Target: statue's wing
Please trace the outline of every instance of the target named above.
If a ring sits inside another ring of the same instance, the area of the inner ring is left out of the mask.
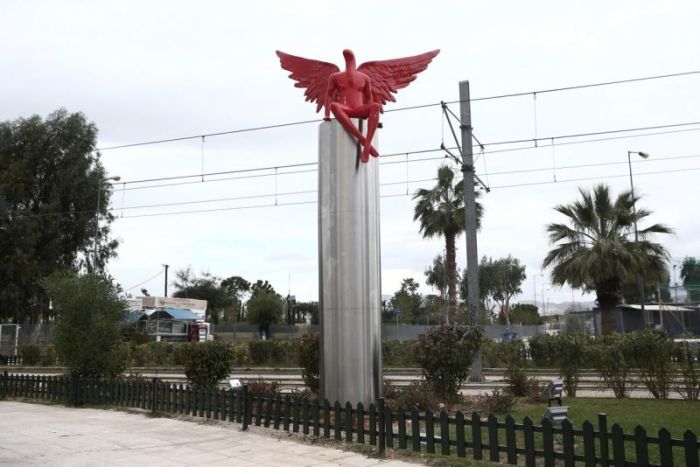
[[[311,101],[316,102],[317,106],[316,111],[318,112],[323,107],[327,92],[329,80],[329,76],[334,73],[340,71],[336,65],[330,63],[309,59],[288,54],[280,51],[276,51],[281,63],[282,68],[292,73],[288,76],[296,82],[294,87],[305,88],[305,93],[306,101]]]
[[[357,69],[370,77],[373,97],[373,101],[383,105],[390,101],[394,103],[395,99],[394,95],[398,90],[407,86],[415,79],[417,74],[425,70],[434,57],[439,53],[439,49],[414,56],[382,61],[370,61],[363,64]]]

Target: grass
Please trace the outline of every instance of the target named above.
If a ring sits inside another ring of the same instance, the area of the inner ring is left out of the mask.
[[[700,435],[700,401],[642,399],[579,398],[565,398],[563,402],[569,409],[569,418],[575,427],[580,428],[584,421],[588,420],[597,428],[598,413],[607,413],[608,427],[609,431],[615,422],[622,427],[625,433],[632,433],[637,425],[643,426],[647,431],[648,435],[656,435],[659,429],[663,427],[670,431],[674,438],[682,438],[684,432],[689,429],[695,433]],[[516,422],[521,422],[525,416],[529,416],[535,424],[539,424],[548,404],[531,404],[521,401],[510,411]]]

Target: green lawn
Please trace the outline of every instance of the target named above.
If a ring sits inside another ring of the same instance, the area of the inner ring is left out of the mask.
[[[569,417],[575,428],[580,428],[583,422],[587,420],[591,422],[597,430],[598,413],[606,413],[608,420],[608,430],[615,423],[620,424],[625,433],[632,433],[637,424],[643,426],[649,435],[656,435],[659,429],[663,427],[670,431],[674,438],[682,438],[685,431],[689,429],[696,434],[700,434],[700,401],[642,399],[573,398],[565,398],[563,402],[569,409]],[[517,423],[522,421],[523,417],[528,416],[538,425],[546,409],[547,404],[528,404],[523,401],[517,404],[511,412]]]

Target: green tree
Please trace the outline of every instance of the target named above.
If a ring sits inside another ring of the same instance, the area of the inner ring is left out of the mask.
[[[434,258],[431,266],[425,269],[424,273],[426,277],[426,284],[437,289],[439,293],[439,297],[434,297],[438,300],[434,300],[434,305],[439,306],[438,301],[443,303],[440,308],[443,312],[444,316],[443,322],[447,323],[449,322],[446,305],[447,305],[447,291],[448,287],[447,280],[447,267],[445,259],[442,255],[439,255]]]
[[[518,303],[513,306],[510,313],[510,324],[515,323],[526,325],[539,325],[543,324],[543,318],[539,315],[537,306],[530,304],[524,304]],[[503,314],[499,312],[498,320],[500,324],[509,324]]]
[[[580,188],[581,199],[570,204],[556,206],[555,210],[567,217],[569,224],[553,223],[547,226],[550,241],[555,247],[547,255],[544,261],[544,267],[552,267],[551,278],[553,283],[561,286],[568,282],[572,287],[595,291],[597,304],[601,308],[603,334],[611,334],[615,329],[614,311],[620,302],[622,285],[625,279],[650,270],[659,270],[669,255],[663,246],[652,241],[653,234],[673,232],[670,228],[662,224],[654,224],[639,230],[639,241],[634,241],[634,223],[645,219],[652,213],[644,208],[632,209],[636,199],[630,192],[622,192],[613,203],[608,186],[601,184],[594,187],[592,193]]]
[[[174,283],[176,290],[173,294],[174,297],[181,298],[190,298],[203,300],[207,300],[207,305],[206,316],[207,320],[213,323],[218,323],[220,318],[225,314],[227,309],[231,309],[234,305],[234,301],[230,296],[226,288],[220,286],[218,278],[208,273],[204,273],[200,276],[194,275],[189,267],[185,270],[176,271],[176,280]]]
[[[79,275],[73,272],[56,272],[42,282],[53,303],[56,313],[55,348],[59,358],[66,366],[71,375],[82,377],[109,378],[119,376],[128,364],[128,350],[122,342],[121,327],[126,305],[119,295],[120,290],[111,280],[103,276],[91,274]]]
[[[270,325],[278,322],[282,319],[283,309],[283,300],[278,294],[268,292],[264,290],[259,290],[247,303],[247,319],[249,323],[259,325],[261,330],[265,332],[266,336],[270,337]]]
[[[521,266],[519,260],[508,255],[508,257],[495,260],[484,257],[479,265],[480,288],[480,292],[483,302],[483,297],[493,300],[499,307],[500,311],[499,315],[502,314],[505,320],[505,324],[511,324],[511,318],[510,301],[512,297],[522,292],[521,285],[526,277],[525,270],[525,266]],[[464,288],[466,291],[466,284],[464,284]]]
[[[276,294],[276,292],[272,285],[266,280],[258,280],[251,285],[250,289],[251,299],[256,297],[259,293]]]
[[[419,284],[412,278],[406,278],[402,280],[400,290],[395,293],[391,301],[393,308],[397,308],[401,310],[401,314],[400,318],[407,320],[412,323],[418,323],[420,320],[420,306],[422,298],[420,294],[417,291]]]
[[[17,322],[32,321],[49,316],[48,300],[40,281],[58,270],[87,271],[100,271],[109,258],[115,255],[118,241],[108,238],[113,217],[108,208],[111,192],[99,154],[95,153],[97,128],[80,113],[70,114],[64,110],[58,110],[44,119],[38,116],[0,123],[0,265],[0,319],[9,319]],[[96,209],[99,213],[99,228],[96,233]],[[95,265],[95,238],[97,234],[97,261]]]
[[[462,181],[454,183],[454,173],[450,167],[445,165],[438,169],[438,176],[437,183],[432,189],[419,189],[412,199],[417,200],[414,211],[414,220],[420,221],[420,231],[426,239],[438,236],[444,237],[445,241],[447,272],[447,284],[449,311],[454,321],[457,317],[457,285],[456,250],[456,237],[465,230],[465,212],[463,199],[464,185]],[[479,227],[483,209],[481,205],[477,202],[477,225]]]
[[[246,293],[250,292],[251,283],[239,276],[231,276],[221,281],[220,285],[226,292],[233,302],[230,307],[225,309],[234,311],[234,316],[227,316],[225,310],[225,321],[231,322],[234,321],[241,321],[243,306],[243,299]]]
[[[690,302],[695,303],[700,302],[700,261],[694,257],[686,257],[682,264],[680,275],[683,282],[683,285],[687,292]]]

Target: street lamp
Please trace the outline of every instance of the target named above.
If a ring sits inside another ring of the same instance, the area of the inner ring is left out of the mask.
[[[93,272],[96,273],[97,271],[98,257],[98,246],[99,224],[100,207],[101,197],[101,191],[103,179],[98,177],[97,207],[95,217],[95,228],[94,251],[94,267]],[[113,176],[104,179],[104,181],[117,181],[121,180],[121,176]]]
[[[639,156],[643,159],[649,159],[649,154],[641,151],[628,151],[628,161],[630,180],[631,192],[633,204],[634,223],[635,243],[638,244],[638,230],[636,214],[636,200],[634,192],[633,176],[631,162],[631,155],[635,154]],[[640,302],[641,310],[645,323],[645,327],[649,327],[649,320],[645,309],[644,298],[644,282],[641,270],[638,274],[638,283]]]

